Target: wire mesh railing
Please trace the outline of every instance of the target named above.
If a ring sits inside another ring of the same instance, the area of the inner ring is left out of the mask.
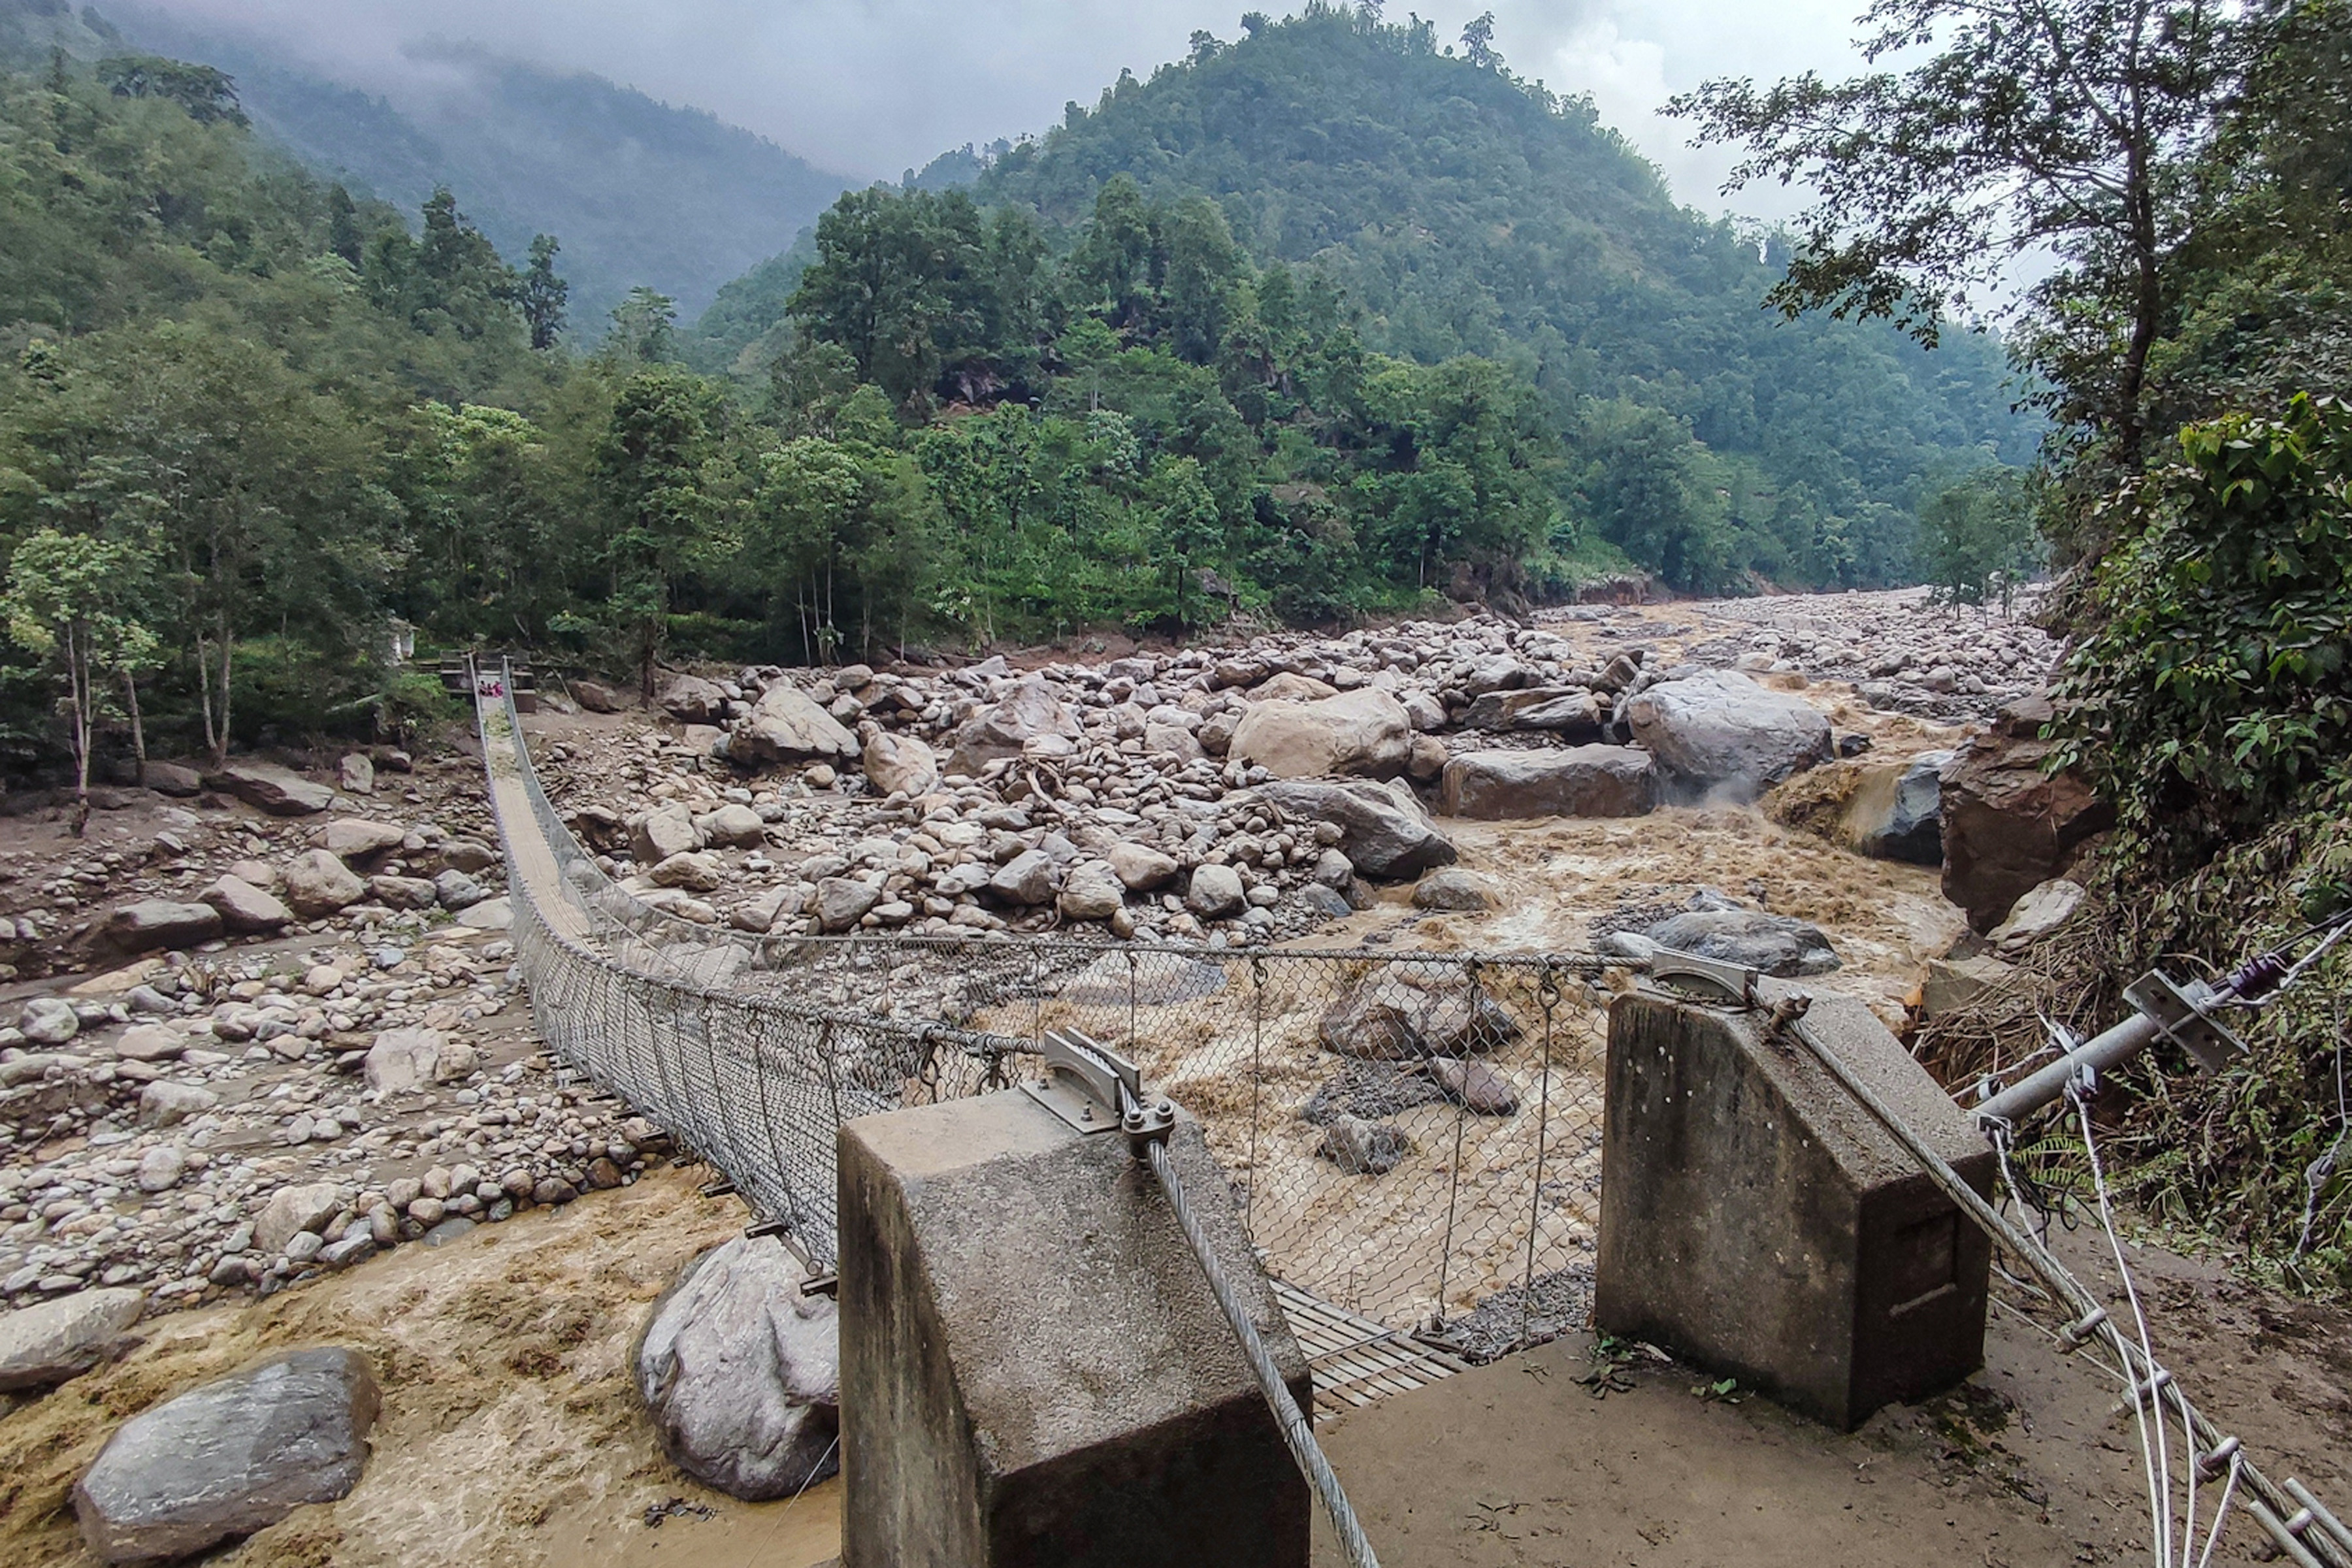
[[[714,1166],[819,1269],[832,1267],[835,1243],[835,1132],[855,1115],[1012,1087],[1051,1030],[1076,1030],[1121,1051],[1202,1124],[1271,1272],[1294,1286],[1395,1328],[1414,1328],[1477,1358],[1583,1322],[1598,1209],[1604,1026],[1600,961],[1588,955],[1502,955],[1097,943],[990,934],[762,937],[684,920],[651,905],[603,870],[545,793],[509,700],[484,700],[480,714],[488,778],[507,856],[517,951],[541,1033],[562,1059],[621,1094]]]

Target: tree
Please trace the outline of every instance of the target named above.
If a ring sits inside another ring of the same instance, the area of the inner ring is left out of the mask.
[[[1491,68],[1499,63],[1499,58],[1492,47],[1496,21],[1494,11],[1489,10],[1482,13],[1466,24],[1461,35],[1465,59],[1472,66],[1481,68]]]
[[[92,741],[98,719],[109,709],[107,691],[117,679],[123,682],[134,727],[137,721],[136,680],[155,660],[159,639],[138,616],[136,604],[146,564],[136,548],[126,542],[43,529],[19,542],[9,562],[7,591],[0,607],[10,639],[27,650],[54,659],[65,682],[69,748],[76,772],[75,834],[82,833],[89,816],[88,791]],[[133,738],[137,755],[144,764],[143,731]]]
[[[673,300],[646,286],[636,286],[611,313],[609,331],[604,347],[606,354],[626,363],[651,364],[671,362],[675,357],[676,303]]]
[[[152,56],[124,56],[101,59],[95,69],[98,77],[117,97],[162,99],[174,103],[199,123],[225,122],[243,129],[251,124],[239,102],[233,79],[215,68]]]
[[[2010,613],[2014,588],[2038,563],[2032,504],[2024,470],[1992,466],[1979,470],[1943,489],[1919,510],[1924,562],[1935,596],[1948,604],[1983,605],[1998,596],[2004,614]]]
[[[519,302],[530,331],[531,348],[541,352],[551,349],[563,330],[570,284],[554,270],[554,258],[561,247],[554,237],[541,233],[533,237],[529,251],[529,266],[519,285]]]
[[[655,666],[665,644],[674,587],[716,517],[717,504],[708,467],[715,457],[722,397],[718,388],[688,372],[669,366],[647,366],[630,376],[622,385],[594,456],[594,472],[610,501],[615,526],[605,550],[611,582],[606,613],[630,638],[645,701],[653,700]]]
[[[1801,218],[1802,244],[1769,299],[1790,317],[1809,310],[1892,320],[1928,344],[1973,292],[2000,282],[2021,256],[2048,249],[2062,266],[2031,291],[2026,353],[2054,386],[2061,418],[2084,418],[2112,438],[2123,461],[2136,462],[2145,437],[2143,397],[2149,357],[2169,307],[2170,266],[2193,221],[2195,189],[2186,172],[2242,76],[2242,47],[2225,0],[1875,0],[1863,18],[1862,51],[1873,64],[1922,47],[1935,51],[1919,64],[1832,83],[1809,73],[1761,90],[1747,79],[1719,79],[1671,100],[1669,112],[1696,120],[1700,141],[1747,144],[1727,190],[1768,178],[1808,184],[1820,197]]]

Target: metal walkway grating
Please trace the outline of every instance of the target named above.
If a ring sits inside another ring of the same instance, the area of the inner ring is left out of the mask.
[[[1314,1373],[1316,1409],[1326,1415],[1339,1415],[1428,1384],[1469,1369],[1463,1360],[1423,1344],[1405,1332],[1333,1305],[1276,1279],[1273,1288],[1290,1327]]]

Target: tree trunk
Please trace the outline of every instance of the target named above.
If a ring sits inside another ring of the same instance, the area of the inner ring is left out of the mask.
[[[147,754],[143,735],[143,723],[139,703],[135,673],[126,668],[124,674],[127,704],[134,756],[134,784],[144,788]]]
[[[87,634],[69,625],[66,630],[66,648],[69,691],[71,738],[76,771],[76,805],[73,822],[73,833],[78,838],[85,833],[89,814],[89,791],[92,708],[95,694],[90,690]]]
[[[207,753],[215,753],[216,748],[209,657],[206,640],[199,632],[194,638],[194,654],[199,680],[201,714],[205,744]]]
[[[226,765],[230,741],[230,725],[232,715],[231,677],[233,651],[225,614],[217,628],[220,645],[219,696],[219,726],[215,744],[213,762],[215,768]]]

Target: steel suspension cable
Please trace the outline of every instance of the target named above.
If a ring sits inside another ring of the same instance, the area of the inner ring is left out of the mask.
[[[2242,1451],[2222,1438],[2180,1389],[2177,1379],[2158,1376],[2158,1367],[2137,1365],[2137,1348],[2106,1321],[2105,1309],[2053,1255],[2010,1222],[1914,1131],[1899,1114],[1824,1043],[1798,1012],[1788,1018],[1781,1030],[1802,1046],[1860,1105],[1911,1155],[1929,1179],[1983,1231],[2024,1261],[2051,1292],[2078,1316],[2066,1337],[2076,1343],[2103,1326],[2133,1379],[2145,1379],[2194,1430],[2208,1456]],[[2289,1530],[2285,1521],[2310,1513],[2248,1460],[2241,1466],[2248,1511],[2290,1561],[2313,1568],[2320,1562],[2310,1545]],[[2352,1568],[2352,1553],[2322,1531],[2327,1561],[2337,1568]]]
[[[1313,1434],[1311,1424],[1297,1404],[1211,1246],[1178,1177],[1164,1141],[1153,1141],[1148,1147],[1150,1164],[1276,1416],[1283,1439],[1330,1518],[1350,1568],[1379,1568],[1378,1560],[1335,1472]]]

